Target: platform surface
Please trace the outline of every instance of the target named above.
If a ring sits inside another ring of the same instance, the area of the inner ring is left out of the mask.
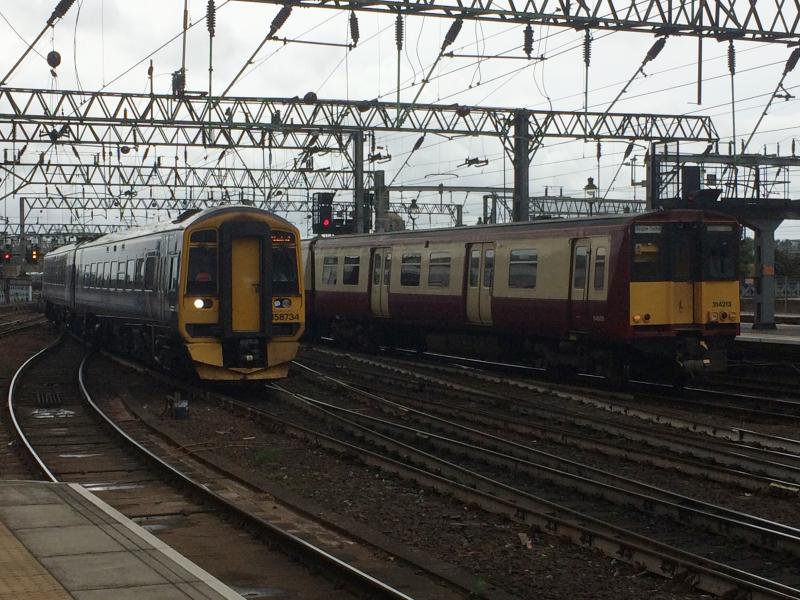
[[[241,596],[79,485],[22,481],[0,481],[0,600],[187,600],[245,600]]]
[[[776,329],[752,330],[752,324],[741,323],[741,334],[736,338],[737,342],[747,342],[767,344],[800,345],[800,325],[782,324],[777,324]]]

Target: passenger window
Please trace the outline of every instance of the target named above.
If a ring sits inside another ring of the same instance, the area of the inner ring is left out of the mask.
[[[373,285],[381,285],[381,255],[377,253],[373,255]]]
[[[178,288],[178,283],[179,265],[180,255],[173,255],[170,259],[169,287],[169,292],[176,292]],[[129,261],[129,269],[130,271],[130,266],[133,261]]]
[[[494,265],[495,257],[495,250],[486,250],[484,254],[483,287],[488,289],[493,286]]]
[[[606,259],[606,247],[599,247],[596,251],[594,267],[594,290],[603,290],[605,283]]]
[[[125,284],[126,276],[126,261],[120,261],[118,264],[116,276],[116,289],[120,290],[124,290],[126,286]]]
[[[420,281],[421,258],[421,254],[417,253],[402,254],[401,271],[401,286],[418,286]]]
[[[153,255],[146,258],[144,265],[144,289],[147,291],[151,291],[155,290],[156,274],[156,259]],[[190,293],[187,289],[187,293]]]
[[[588,254],[588,247],[582,246],[578,246],[575,251],[573,281],[573,289],[585,289],[586,285]]]
[[[110,288],[110,284],[111,262],[104,262],[102,282],[100,287],[106,288]]]
[[[360,262],[360,256],[344,256],[343,273],[343,285],[357,285],[359,280]]]
[[[135,277],[135,289],[139,290],[143,290],[144,278],[144,258],[136,258]]]
[[[390,285],[391,277],[391,267],[392,257],[391,252],[386,252],[384,259],[384,266],[383,277],[384,285],[388,287]]]
[[[338,257],[334,256],[327,256],[323,258],[322,284],[334,285],[337,283]]]
[[[450,284],[450,272],[451,258],[448,253],[431,253],[429,259],[428,285],[431,287],[440,287],[447,288]]]
[[[509,278],[508,282],[509,288],[534,289],[537,283],[538,259],[538,252],[534,249],[524,249],[522,250],[514,250],[510,252],[509,273]]]
[[[470,257],[469,274],[469,287],[478,287],[479,277],[480,263],[481,251],[476,249],[471,251]]]
[[[135,289],[134,281],[135,281],[135,259],[131,259],[127,261],[125,283],[125,287],[130,290]]]

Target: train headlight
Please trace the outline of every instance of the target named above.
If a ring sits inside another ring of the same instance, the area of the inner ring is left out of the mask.
[[[275,301],[274,299],[273,306],[276,308],[280,308],[281,306],[281,301],[280,299],[276,299]]]
[[[723,320],[727,320],[729,316],[728,313],[723,311],[723,312],[720,313],[720,319]]]
[[[293,305],[291,299],[285,298],[283,299],[275,299],[273,302],[273,306],[276,308],[289,308]]]
[[[645,322],[649,322],[651,318],[651,316],[649,313],[645,313],[643,316],[643,318]]]
[[[640,323],[642,319],[641,315],[637,314],[633,316],[633,321],[636,323]]]
[[[729,315],[730,320],[734,321],[736,319],[737,315],[735,312],[730,312]]]
[[[709,320],[712,322],[718,322],[719,320],[719,314],[716,312],[711,312],[709,315]]]
[[[213,301],[210,299],[206,299],[198,298],[193,301],[193,305],[196,309],[200,309],[209,308],[213,305]]]

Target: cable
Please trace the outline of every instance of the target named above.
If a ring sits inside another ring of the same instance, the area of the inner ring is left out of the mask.
[[[30,44],[18,31],[4,14],[0,10],[0,16],[8,25],[17,36],[26,46],[30,46]],[[38,55],[41,59],[45,60],[45,56],[38,51],[34,48],[31,50]]]

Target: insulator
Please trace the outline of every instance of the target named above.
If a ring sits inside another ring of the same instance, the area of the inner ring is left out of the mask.
[[[210,37],[215,37],[216,15],[216,9],[214,0],[208,0],[206,18],[207,23],[207,27]]]
[[[591,48],[592,40],[590,30],[586,29],[585,33],[583,49],[583,54],[584,62],[587,67],[589,66],[591,61],[591,57],[592,47]]]
[[[355,11],[351,11],[349,18],[350,31],[351,35],[351,39],[354,46],[358,43],[360,36],[359,25],[357,17]]]
[[[395,33],[396,45],[398,52],[402,50],[403,46],[404,32],[404,23],[402,15],[398,14],[396,17],[395,28]]]
[[[463,25],[463,19],[458,17],[451,25],[448,31],[445,36],[441,49],[442,53],[450,44],[454,43]]]
[[[599,161],[602,155],[602,149],[601,142],[597,141],[596,153],[596,157],[598,161]]]
[[[418,138],[413,147],[412,152],[414,152],[420,149],[424,141],[425,137],[424,133],[422,136]]]
[[[655,59],[660,53],[663,49],[666,43],[666,38],[659,38],[648,51],[644,60],[643,65]]]
[[[75,0],[60,0],[56,6],[51,16],[47,22],[48,26],[52,26],[57,19],[63,18],[75,2]]]
[[[269,37],[273,37],[277,32],[285,23],[291,14],[292,8],[290,5],[284,5],[275,17],[271,23],[270,28]]]
[[[730,40],[728,48],[728,66],[730,74],[735,74],[736,70],[736,63],[735,48],[732,40]]]
[[[795,48],[792,52],[785,66],[784,71],[784,75],[785,75],[792,71],[795,67],[800,59],[800,48]]]
[[[46,60],[49,66],[54,69],[58,67],[61,63],[62,59],[60,53],[54,50],[49,52],[46,58]]]
[[[524,40],[523,47],[524,51],[528,58],[530,58],[533,50],[533,45],[534,39],[532,25],[528,23],[524,31]]]

